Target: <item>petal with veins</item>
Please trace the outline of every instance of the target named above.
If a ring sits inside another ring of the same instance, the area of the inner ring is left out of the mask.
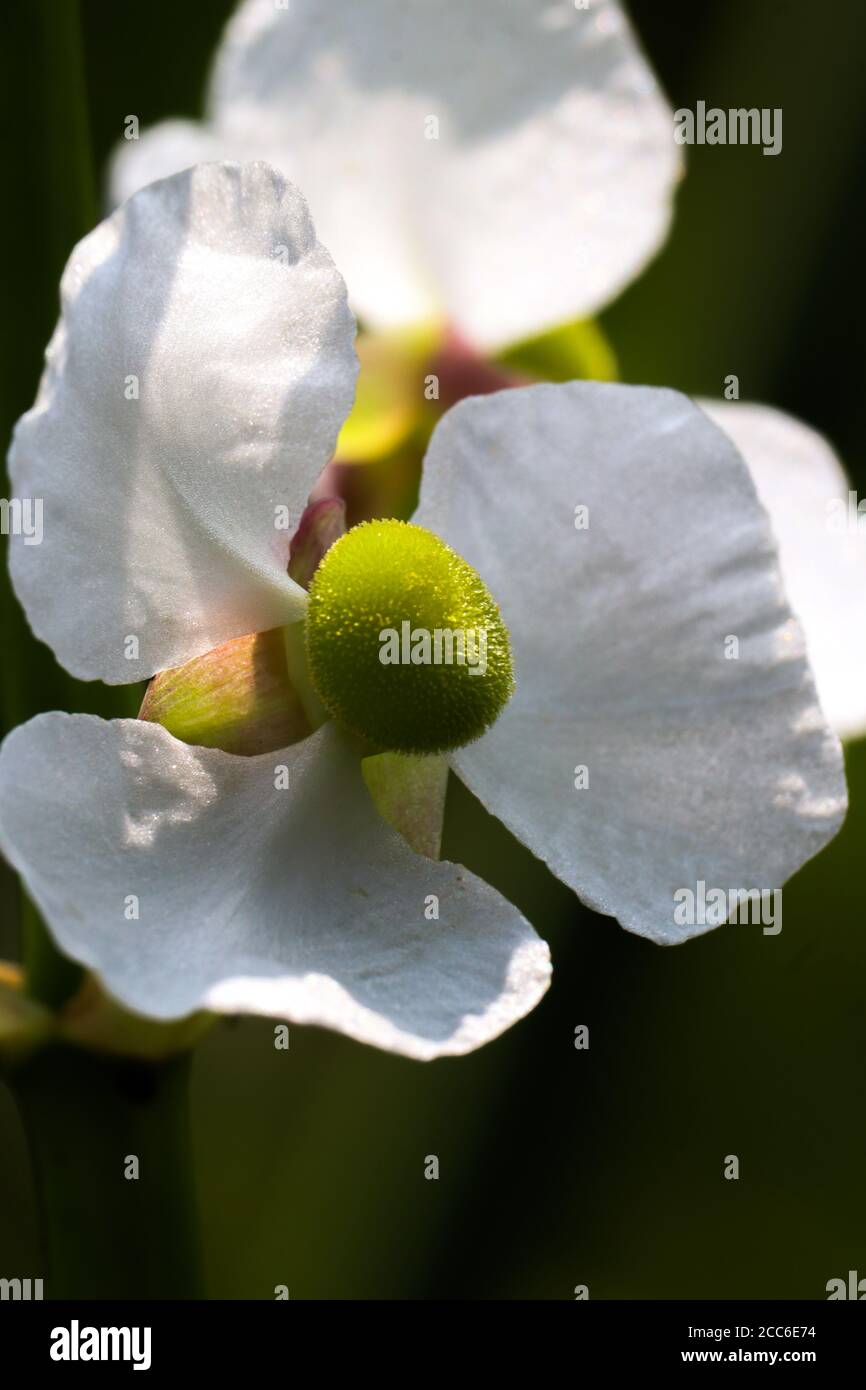
[[[369,1044],[419,1059],[469,1052],[496,1036],[530,1010],[548,987],[549,951],[514,907],[463,867],[420,858],[378,817],[364,786],[358,757],[331,725],[280,753],[245,758],[179,743],[158,725],[55,714],[41,715],[9,735],[0,754],[0,846],[25,881],[63,950],[99,973],[110,992],[129,1008],[155,1018],[175,1018],[199,1008],[266,1015],[331,1028]],[[439,901],[438,921],[424,914],[433,894]],[[133,900],[139,918],[125,920]]]
[[[13,537],[11,565],[14,586],[35,631],[75,676],[124,684],[177,665],[241,634],[281,625],[304,614],[305,594],[286,574],[289,541],[317,475],[327,462],[352,399],[356,366],[344,283],[316,237],[302,196],[267,166],[204,165],[146,188],[84,239],[71,255],[62,282],[62,315],[50,347],[36,403],[16,428],[9,464],[16,496],[44,500],[43,543]]]
[[[434,530],[477,568],[499,603],[512,638],[518,690],[494,727],[482,739],[453,755],[452,764],[480,800],[589,904],[656,942],[673,943],[707,928],[674,921],[675,892],[703,883],[719,889],[776,889],[836,833],[846,806],[841,750],[820,712],[800,633],[785,600],[770,529],[745,466],[730,442],[690,401],[675,392],[592,383],[532,387],[463,402],[441,420],[430,443],[416,522]],[[587,767],[589,786],[575,787],[580,766]]]

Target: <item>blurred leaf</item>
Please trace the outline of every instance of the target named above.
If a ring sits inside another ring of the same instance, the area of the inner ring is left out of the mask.
[[[721,396],[727,374],[738,374],[742,399],[765,400],[797,414],[828,434],[866,478],[866,393],[862,388],[866,343],[866,316],[850,308],[862,298],[863,262],[860,230],[866,216],[866,188],[860,171],[866,130],[866,86],[861,78],[866,39],[866,7],[857,0],[843,0],[832,6],[832,23],[817,27],[813,0],[726,0],[726,4],[682,10],[647,0],[630,5],[641,28],[659,40],[649,52],[674,108],[694,108],[698,99],[719,107],[781,108],[784,147],[778,156],[765,156],[757,145],[695,146],[686,149],[687,174],[678,191],[672,232],[660,256],[601,317],[616,346],[624,381],[672,386],[695,395]]]
[[[15,1065],[28,1056],[33,1050],[50,1037],[55,1027],[54,1015],[47,1008],[26,996],[23,991],[24,980],[21,972],[5,962],[0,962],[0,1064]]]

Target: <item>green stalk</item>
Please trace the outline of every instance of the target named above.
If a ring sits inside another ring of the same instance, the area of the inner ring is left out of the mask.
[[[90,149],[77,0],[10,0],[3,10],[0,52],[0,86],[6,106],[5,123],[12,130],[10,186],[15,188],[14,210],[0,221],[0,257],[15,272],[4,277],[4,332],[0,349],[0,421],[4,452],[15,421],[34,401],[44,350],[58,316],[58,280],[73,245],[99,220]],[[128,693],[76,682],[55,663],[47,647],[34,639],[9,584],[4,555],[0,571],[0,706],[3,733],[43,709],[82,708],[104,714],[133,713]],[[22,895],[19,917],[28,993],[41,1001],[55,1006],[76,992],[82,972],[58,952],[37,913]],[[7,478],[0,482],[3,497],[11,496]]]
[[[156,1064],[100,1056],[69,1047],[55,1046],[40,1053],[12,1074],[11,1083],[27,1134],[35,1173],[45,1262],[45,1297],[53,1299],[186,1299],[203,1297],[188,1115],[190,1053]]]
[[[58,1009],[77,993],[83,978],[82,968],[58,950],[33,904],[21,887],[20,892],[20,920],[25,989],[29,997],[53,1009]]]
[[[188,1129],[188,1055],[165,1062],[132,1062],[56,1044],[17,1067],[11,1079],[32,1154],[47,1265],[47,1297],[182,1298],[200,1294],[200,1275]],[[5,125],[14,132],[8,183],[15,190],[14,205],[0,223],[0,257],[15,272],[5,277],[0,372],[0,421],[4,452],[16,418],[33,404],[45,349],[58,315],[58,280],[72,247],[98,221],[77,0],[7,0],[0,18],[0,91],[6,104]],[[136,714],[141,691],[76,682],[55,663],[48,648],[35,640],[13,595],[4,562],[0,567],[0,711],[4,731],[46,708],[82,709],[106,716]],[[82,971],[58,951],[33,907],[22,898],[21,931],[28,994],[56,1010],[78,990]],[[138,1158],[139,1178],[124,1177],[128,1157]]]

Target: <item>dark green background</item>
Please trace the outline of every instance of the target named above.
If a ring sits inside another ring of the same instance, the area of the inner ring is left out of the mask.
[[[512,896],[552,944],[556,975],[549,995],[529,1019],[473,1057],[421,1066],[315,1030],[291,1029],[291,1050],[276,1053],[268,1022],[225,1023],[197,1053],[193,1116],[211,1294],[271,1298],[275,1283],[288,1283],[293,1297],[571,1297],[575,1284],[588,1283],[591,1297],[823,1297],[827,1280],[854,1268],[866,1276],[862,851],[866,814],[866,742],[847,749],[853,808],[839,840],[785,889],[784,930],[774,939],[734,926],[672,951],[656,948],[585,910],[458,787],[450,797],[446,848]],[[865,490],[863,272],[866,7],[857,0],[733,0],[710,6],[643,0],[631,12],[673,105],[782,106],[784,149],[775,159],[750,146],[692,148],[671,239],[652,269],[603,317],[626,380],[662,383],[717,397],[729,372],[738,374],[743,397],[779,404],[823,430],[840,450],[861,493]],[[2,220],[3,358],[0,388],[4,436],[36,391],[41,353],[55,320],[57,275],[73,242],[93,221],[98,201],[79,192],[89,150],[97,174],[131,111],[146,125],[168,114],[197,112],[207,61],[230,5],[212,2],[82,0],[58,0],[4,5],[2,21],[6,210]],[[107,710],[105,691],[69,682],[31,638],[4,592],[3,660],[7,726],[43,707]],[[19,1126],[6,1093],[0,1091],[0,1276],[39,1274],[33,1201]],[[15,894],[5,879],[0,954],[14,951]],[[591,1050],[575,1052],[572,1033],[580,1022],[590,1025]],[[440,1182],[423,1180],[424,1156],[440,1156]],[[740,1157],[740,1181],[722,1179],[724,1155]]]

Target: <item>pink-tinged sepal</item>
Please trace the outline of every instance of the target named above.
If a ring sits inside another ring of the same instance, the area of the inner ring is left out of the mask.
[[[310,734],[310,725],[287,671],[282,629],[239,637],[179,667],[160,672],[149,684],[138,718],[163,725],[172,735],[185,743],[218,748],[233,754],[253,755],[285,747]]]
[[[308,588],[315,572],[324,555],[330,547],[346,530],[346,503],[341,497],[327,496],[311,502],[305,509],[299,526],[291,542],[288,570],[290,577],[303,587]]]

